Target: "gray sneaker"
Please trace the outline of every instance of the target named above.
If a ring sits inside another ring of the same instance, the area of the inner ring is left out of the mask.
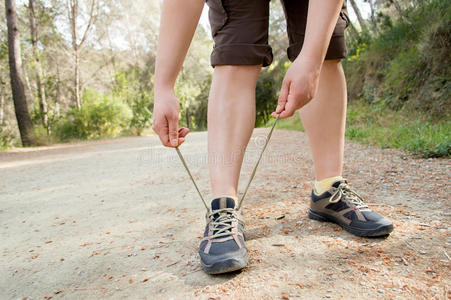
[[[204,236],[199,248],[199,253],[202,267],[207,274],[220,274],[235,271],[243,268],[248,265],[248,254],[244,242],[244,224],[241,219],[242,213],[235,208],[236,204],[234,198],[224,197],[213,199],[211,206],[211,210],[207,212],[206,218],[207,224],[205,229]]]
[[[376,212],[371,210],[363,201],[362,197],[350,188],[346,180],[334,182],[329,192],[327,191],[320,195],[316,195],[312,190],[311,201],[311,207],[308,214],[309,218],[320,221],[324,221],[333,222],[339,225],[347,231],[357,236],[370,237],[384,236],[390,234],[393,230],[393,224],[388,219]]]

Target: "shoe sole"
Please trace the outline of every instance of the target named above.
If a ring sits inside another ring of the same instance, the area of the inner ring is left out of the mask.
[[[318,212],[315,212],[310,209],[309,208],[308,217],[311,219],[323,222],[330,222],[335,223],[339,225],[344,229],[354,235],[364,237],[377,237],[389,235],[393,230],[393,224],[386,225],[382,225],[375,229],[371,229],[365,230],[367,229],[356,228],[348,225],[340,221],[340,220],[333,216]]]
[[[234,257],[228,258],[221,260],[209,265],[205,264],[204,264],[201,259],[201,264],[203,269],[207,274],[214,275],[222,274],[231,272],[236,271],[242,269],[248,265],[249,263],[247,252],[246,253],[246,254],[241,257]]]

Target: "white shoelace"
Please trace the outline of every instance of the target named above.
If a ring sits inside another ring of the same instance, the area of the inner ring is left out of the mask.
[[[237,218],[237,211],[233,208],[223,208],[221,209],[210,211],[207,218],[212,219],[213,231],[214,233],[210,236],[204,237],[203,240],[209,240],[221,237],[230,236],[233,230],[236,226],[235,222],[234,222]],[[214,217],[215,214],[219,215],[215,220]]]
[[[329,200],[330,203],[336,203],[340,201],[342,199],[344,199],[344,201],[348,201],[354,205],[355,205],[356,209],[363,210],[369,210],[369,208],[363,201],[363,197],[362,197],[352,189],[351,189],[347,183],[343,182],[337,187],[337,189],[332,195]]]

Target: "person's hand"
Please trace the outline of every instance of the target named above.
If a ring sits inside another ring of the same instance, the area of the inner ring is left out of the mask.
[[[283,80],[280,94],[278,100],[278,104],[276,110],[271,114],[274,118],[278,114],[280,114],[279,119],[283,119],[292,116],[296,110],[301,108],[314,98],[316,94],[318,86],[320,70],[322,66],[312,59],[309,59],[299,56],[291,65],[288,69]]]
[[[183,127],[178,130],[179,110],[179,103],[172,89],[156,92],[155,91],[155,96],[153,114],[153,124],[152,128],[158,135],[163,145],[170,147],[176,147],[182,144],[185,140],[185,136],[189,133],[189,129]]]

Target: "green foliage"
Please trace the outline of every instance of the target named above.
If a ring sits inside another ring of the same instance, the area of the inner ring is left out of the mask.
[[[346,135],[349,139],[385,147],[403,148],[426,157],[438,157],[449,156],[450,150],[449,134],[450,130],[451,98],[450,70],[451,66],[451,2],[447,0],[416,1],[417,5],[405,5],[402,14],[388,10],[378,10],[376,16],[378,31],[360,32],[347,29],[348,57],[344,62],[348,83],[349,98],[354,101],[363,100],[350,105]],[[92,139],[115,136],[126,133],[140,135],[151,125],[153,98],[153,78],[156,46],[154,36],[157,31],[158,21],[140,24],[139,34],[125,26],[121,18],[110,17],[96,24],[96,32],[100,48],[92,47],[93,43],[87,43],[81,67],[84,87],[95,86],[100,92],[85,90],[83,94],[83,106],[81,110],[69,109],[72,104],[73,68],[65,63],[71,58],[61,52],[61,45],[66,45],[64,33],[57,29],[57,19],[65,7],[58,2],[50,3],[40,0],[36,4],[36,18],[39,30],[39,55],[44,71],[43,83],[49,106],[49,116],[53,134],[49,137],[39,124],[36,128],[39,137],[49,143],[73,139]],[[192,130],[206,130],[208,98],[212,78],[209,57],[213,42],[204,27],[199,26],[175,87],[176,93],[180,101],[180,126],[188,126]],[[272,1],[270,20],[270,43],[273,49],[274,61],[270,67],[262,69],[256,87],[256,127],[271,124],[272,119],[270,114],[275,108],[282,79],[289,65],[286,56],[287,41],[285,19],[281,3]],[[0,92],[8,94],[8,69],[5,24],[0,25]],[[24,32],[22,43],[25,72],[29,72],[34,63],[28,32],[28,10],[23,7],[19,14],[23,23],[20,30]],[[111,32],[126,32],[131,41],[141,41],[129,49],[119,49],[110,41],[115,39],[104,29],[112,27]],[[0,131],[0,148],[9,147],[19,139],[4,127]],[[279,121],[278,128],[303,129],[297,113],[293,118]],[[103,49],[100,41],[103,35],[109,40],[110,46]],[[116,12],[124,11],[121,5],[104,6]],[[40,124],[39,109],[35,109],[35,123]],[[5,117],[10,120],[13,115],[10,106]],[[33,77],[28,74],[30,86],[34,86]],[[143,19],[148,19],[148,13],[143,11]]]
[[[127,105],[122,101],[113,97],[99,94],[91,90],[85,90],[83,94],[83,105],[81,109],[71,109],[68,113],[66,119],[63,119],[56,129],[57,134],[61,140],[80,139],[97,139],[103,137],[114,137],[120,135],[132,117],[132,113]]]
[[[350,106],[347,113],[347,122],[346,137],[352,140],[364,143],[376,145],[386,148],[401,148],[424,157],[443,157],[450,156],[451,133],[451,121],[447,120],[436,122],[427,121],[420,113],[411,111],[396,111],[389,108],[384,103],[369,104],[363,101],[360,101]]]
[[[8,58],[8,45],[7,40],[5,37],[4,39],[0,39],[0,61],[7,60]]]
[[[204,27],[198,25],[193,42],[191,45],[179,76],[175,85],[175,93],[180,102],[180,126],[184,126],[194,130],[203,130],[207,128],[207,113],[208,97],[211,80],[211,76],[212,70],[210,64],[210,54],[213,46],[213,42],[210,37],[210,33],[206,31]]]
[[[276,83],[274,79],[269,72],[264,72],[261,76],[257,82],[256,89],[256,127],[260,127],[267,123],[271,116],[271,112],[274,111],[275,107],[277,104],[277,94]]]
[[[191,115],[193,116],[196,127],[195,130],[206,130],[207,128],[208,101],[210,86],[211,86],[212,76],[210,75],[202,82],[201,87],[200,93],[197,95],[196,99],[191,108],[192,112]]]
[[[145,128],[149,127],[151,121],[152,115],[148,99],[139,98],[135,99],[132,105],[132,118],[130,122],[130,127],[135,129],[138,136],[140,136]]]
[[[295,130],[304,131],[304,129],[301,121],[298,114],[296,113],[295,115],[289,118],[280,120],[277,122],[276,129],[280,129]],[[270,126],[272,125],[272,121],[270,120],[266,125],[266,126]]]
[[[433,0],[423,2],[419,5],[405,10],[406,17],[388,21],[384,21],[381,33],[374,37],[367,38],[363,37],[360,42],[350,44],[349,56],[344,65],[348,81],[348,88],[350,99],[363,99],[368,102],[384,102],[392,109],[398,110],[403,108],[424,111],[430,119],[447,119],[451,113],[451,87],[450,83],[451,71],[451,58],[449,51],[451,44],[451,2],[444,0]]]
[[[201,87],[199,83],[191,79],[186,78],[182,76],[177,79],[175,87],[175,94],[179,101],[180,105],[180,121],[179,119],[180,126],[184,126],[191,129],[195,130],[196,128],[197,120],[194,119],[193,110],[193,106],[196,102],[197,97],[201,91]]]
[[[350,140],[366,144],[375,145],[384,148],[400,148],[408,151],[416,155],[427,158],[432,157],[451,157],[451,120],[446,120],[435,122],[426,121],[420,112],[396,111],[391,109],[382,103],[376,103],[370,104],[365,101],[357,101],[349,106],[347,114],[346,138]],[[279,121],[277,128],[284,129],[303,130],[298,114],[293,117]]]
[[[150,82],[150,79],[146,80],[143,78],[148,78],[149,74],[146,72],[141,72],[137,67],[130,67],[128,70],[116,73],[113,91],[114,98],[126,103],[131,108],[132,116],[129,125],[129,130],[137,135],[141,135],[145,128],[150,127],[152,115],[151,111],[153,103],[151,93],[151,87],[144,83]]]
[[[256,86],[256,127],[264,126],[271,118],[271,114],[275,109],[277,105],[278,96],[282,81],[285,74],[291,62],[285,61],[274,61],[271,66],[262,70],[258,79]]]
[[[426,157],[434,158],[443,157],[451,157],[451,140],[446,140],[448,141],[438,143],[431,149],[427,149],[423,151],[423,156]]]
[[[0,129],[0,150],[5,150],[13,146],[15,142],[15,137],[11,131],[7,129],[7,127],[3,124],[1,124]]]
[[[383,85],[383,93],[385,101],[392,105],[390,106],[395,109],[400,109],[406,101],[408,101],[410,96],[415,92],[418,85],[418,81],[425,77],[422,71],[426,68],[420,62],[421,54],[416,46],[404,52],[400,52],[397,56],[392,59],[389,66],[387,66],[387,70],[385,74],[385,79]]]

